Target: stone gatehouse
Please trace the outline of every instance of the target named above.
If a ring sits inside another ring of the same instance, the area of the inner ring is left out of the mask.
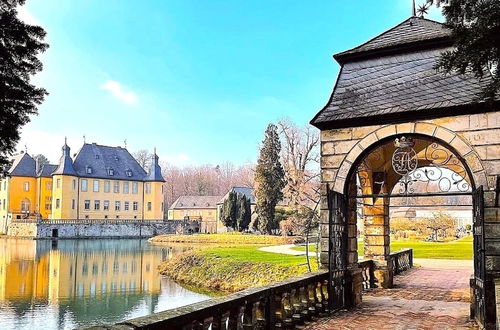
[[[364,216],[365,238],[365,257],[378,261],[376,275],[381,286],[391,287],[392,279],[390,260],[390,228],[389,205],[391,198],[402,198],[411,194],[430,197],[449,194],[472,196],[474,215],[474,276],[471,283],[474,293],[472,305],[477,320],[488,328],[494,328],[497,321],[497,308],[500,297],[495,296],[495,282],[500,276],[500,218],[499,197],[500,157],[500,102],[477,102],[476,97],[489,78],[487,74],[481,81],[472,75],[446,74],[435,71],[434,65],[442,52],[452,48],[453,41],[451,32],[440,23],[417,17],[411,17],[388,31],[353,49],[334,55],[341,68],[332,94],[328,102],[310,123],[321,130],[321,164],[322,198],[321,204],[322,264],[335,269],[344,269],[352,279],[352,287],[346,288],[356,304],[361,301],[361,274],[358,268],[357,233],[358,210],[362,209]],[[412,184],[424,175],[435,191],[414,191]],[[341,197],[346,205],[341,207],[331,197],[331,193]],[[431,176],[439,170],[440,174],[437,179]]]

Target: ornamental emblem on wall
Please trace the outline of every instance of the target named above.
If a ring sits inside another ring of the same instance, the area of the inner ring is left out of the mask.
[[[393,154],[392,159],[392,167],[396,173],[402,176],[409,176],[417,169],[418,165],[418,160],[416,156],[416,152],[413,148],[415,144],[412,138],[407,138],[403,136],[403,137],[395,139],[395,143],[396,149]]]

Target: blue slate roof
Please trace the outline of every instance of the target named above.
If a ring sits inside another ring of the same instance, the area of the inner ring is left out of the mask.
[[[30,155],[26,153],[21,153],[21,154],[14,156],[12,165],[7,173],[11,176],[15,176],[36,177],[36,163],[34,159]]]
[[[57,168],[52,174],[55,175],[63,175],[76,176],[77,174],[73,165],[73,160],[71,159],[70,152],[70,147],[65,143],[62,149],[63,154],[61,156],[59,164]]]
[[[155,152],[152,157],[152,160],[150,165],[149,172],[145,180],[146,181],[165,182],[165,181],[161,173],[161,168],[158,163],[158,159],[159,159]]]
[[[100,178],[124,180],[139,181],[144,181],[147,176],[146,172],[134,158],[125,148],[99,145],[94,143],[92,144],[84,144],[78,153],[74,161],[74,167],[78,176],[90,178]]]
[[[43,165],[41,169],[37,174],[38,177],[51,177],[53,173],[58,167],[58,165],[46,164],[44,165]]]

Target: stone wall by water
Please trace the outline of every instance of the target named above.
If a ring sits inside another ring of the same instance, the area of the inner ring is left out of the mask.
[[[35,223],[9,223],[7,235],[17,237],[46,238],[102,238],[107,237],[111,238],[142,237],[151,237],[163,234],[174,234],[178,232],[196,231],[197,223],[178,220],[170,220],[163,222],[147,223],[133,222],[125,223],[127,222],[108,224],[110,223],[84,223],[80,224],[70,223],[65,224]]]

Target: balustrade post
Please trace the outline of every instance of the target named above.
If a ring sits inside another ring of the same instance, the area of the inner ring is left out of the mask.
[[[243,320],[243,329],[246,330],[252,330],[254,327],[254,320],[253,316],[254,312],[254,303],[252,302],[247,302],[245,305],[244,309]]]
[[[229,313],[228,322],[228,330],[239,330],[240,319],[241,313],[241,308],[239,305],[238,307],[231,309]]]
[[[410,249],[409,252],[409,267],[412,268],[413,268],[413,249]]]
[[[222,324],[222,318],[221,314],[218,313],[212,317],[211,328],[211,330],[221,330],[223,329]],[[225,326],[224,327],[225,329]]]

